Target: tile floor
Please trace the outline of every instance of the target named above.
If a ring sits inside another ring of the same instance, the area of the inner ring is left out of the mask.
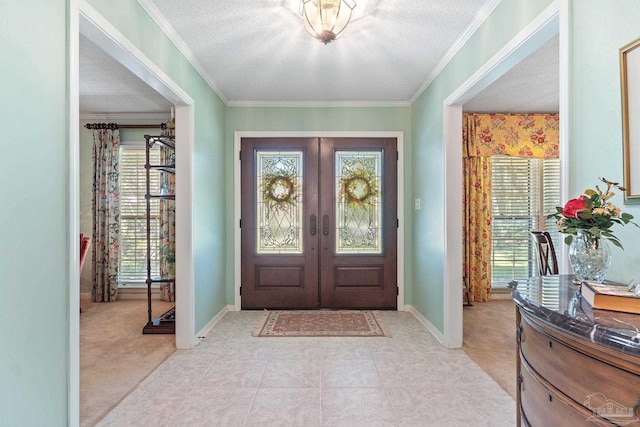
[[[176,351],[100,422],[99,426],[247,426],[309,427],[320,426],[515,426],[515,401],[461,350],[445,350],[411,314],[400,312],[378,312],[393,338],[254,338],[251,333],[262,312],[244,311],[227,313],[198,347],[187,351]]]

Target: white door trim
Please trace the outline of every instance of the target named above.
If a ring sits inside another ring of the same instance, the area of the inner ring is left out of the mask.
[[[399,226],[397,232],[397,277],[399,292],[397,299],[397,311],[404,311],[404,228],[405,219],[404,210],[404,132],[398,131],[363,132],[355,131],[337,131],[333,132],[321,131],[235,131],[234,136],[234,192],[234,309],[241,310],[240,282],[241,278],[241,235],[239,226],[241,217],[241,177],[239,152],[240,152],[242,138],[272,138],[276,137],[287,138],[305,137],[348,138],[396,138],[398,154],[397,199],[397,213],[399,220]]]
[[[561,20],[559,16],[567,10],[559,5],[567,0],[556,0],[550,5],[449,96],[443,102],[443,124],[444,140],[445,208],[444,287],[444,346],[451,348],[462,348],[463,336],[462,290],[463,279],[462,274],[463,255],[462,236],[462,208],[463,190],[461,181],[462,173],[462,124],[463,104],[482,91],[502,75],[553,37],[560,32],[562,45],[562,40],[567,34],[566,20]],[[566,112],[567,98],[568,91],[563,88],[567,81],[562,78],[560,94],[561,112]],[[560,70],[568,69],[568,58],[560,57]],[[561,150],[568,149],[561,133]],[[566,169],[565,164],[560,165]]]

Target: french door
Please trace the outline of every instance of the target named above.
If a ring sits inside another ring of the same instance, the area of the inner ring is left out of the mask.
[[[397,304],[397,141],[389,138],[242,138],[241,145],[241,298],[243,309],[282,308],[361,308],[395,309]]]

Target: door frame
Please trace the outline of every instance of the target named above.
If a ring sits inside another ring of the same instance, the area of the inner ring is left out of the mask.
[[[240,287],[241,283],[241,231],[239,226],[241,217],[241,185],[240,151],[242,138],[331,138],[396,138],[398,155],[397,174],[397,214],[399,221],[397,232],[397,284],[398,288],[397,305],[397,311],[404,311],[404,272],[405,259],[404,254],[404,232],[406,219],[404,209],[404,132],[399,131],[272,131],[234,131],[234,138],[234,223],[234,310],[241,311]]]

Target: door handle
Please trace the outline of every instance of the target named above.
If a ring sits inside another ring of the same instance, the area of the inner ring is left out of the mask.
[[[328,215],[324,215],[323,218],[323,233],[325,236],[329,235],[329,217]]]
[[[311,236],[315,236],[317,231],[317,218],[315,215],[311,215],[310,220],[310,232]]]

